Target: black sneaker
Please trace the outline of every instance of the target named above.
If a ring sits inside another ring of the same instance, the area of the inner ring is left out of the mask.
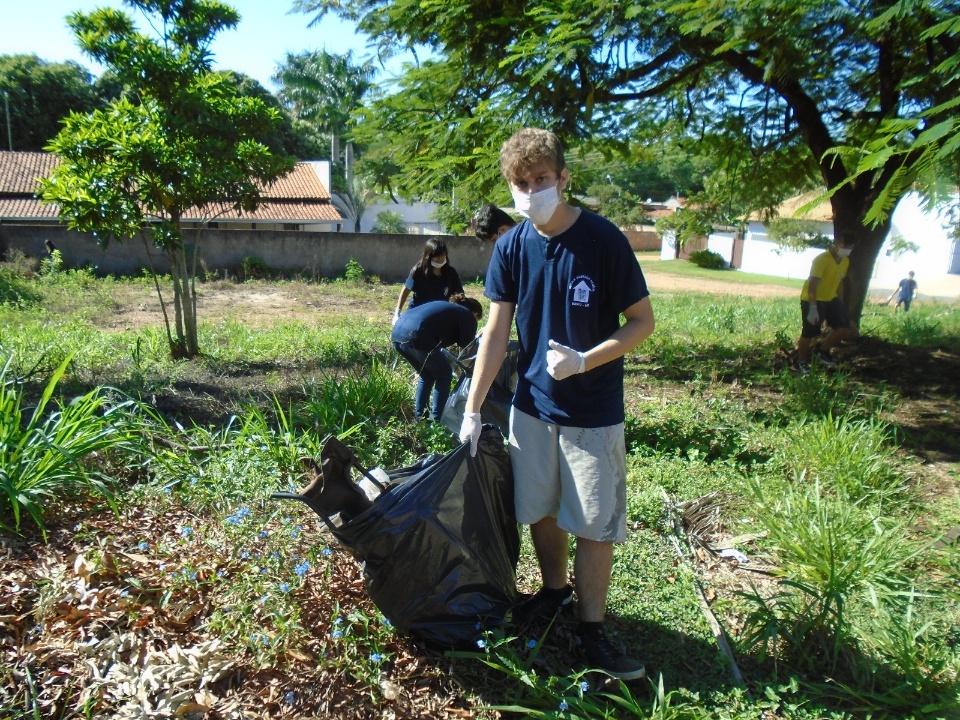
[[[644,677],[645,669],[643,664],[620,651],[606,636],[601,627],[599,630],[577,631],[577,641],[586,662],[590,667],[602,670],[612,676],[621,680],[632,680]]]
[[[572,602],[574,590],[569,584],[560,589],[554,589],[542,588],[536,593],[518,604],[514,610],[514,620],[520,624],[551,620]]]

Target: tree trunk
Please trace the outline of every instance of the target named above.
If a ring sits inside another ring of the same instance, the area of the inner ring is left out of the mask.
[[[854,247],[850,257],[850,266],[844,284],[844,300],[853,323],[858,328],[866,301],[875,263],[891,226],[890,216],[882,223],[872,228],[864,225],[863,219],[875,198],[872,191],[852,190],[848,192],[838,192],[831,199],[833,211],[835,237],[845,233],[853,239]]]

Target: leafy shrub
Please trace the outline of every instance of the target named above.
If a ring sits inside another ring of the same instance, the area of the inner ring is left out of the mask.
[[[699,267],[710,269],[725,269],[726,263],[721,255],[709,250],[701,250],[693,253],[689,256],[689,261]]]
[[[244,280],[266,279],[272,276],[272,269],[261,259],[255,256],[245,256],[241,261],[241,273]]]
[[[365,272],[363,267],[354,258],[350,258],[345,267],[344,274],[344,280],[352,282],[361,282],[365,280]]]

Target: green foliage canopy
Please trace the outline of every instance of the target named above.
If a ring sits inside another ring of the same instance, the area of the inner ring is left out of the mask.
[[[39,151],[58,133],[60,120],[70,112],[88,112],[102,105],[96,86],[90,73],[76,62],[55,63],[47,62],[34,55],[0,55],[0,95],[4,96],[4,103],[0,136],[0,148],[24,151]]]
[[[586,4],[572,0],[535,4],[517,1],[457,0],[427,4],[414,0],[297,0],[294,7],[319,17],[330,11],[358,21],[360,29],[382,43],[426,46],[440,58],[409,69],[395,93],[375,108],[377,131],[396,139],[397,157],[411,186],[419,190],[466,183],[476,195],[496,202],[496,148],[519,125],[538,125],[558,132],[572,146],[600,137],[605,144],[626,144],[667,134],[710,149],[719,161],[722,181],[715,184],[729,215],[775,206],[788,195],[814,181],[831,190],[835,227],[855,239],[847,296],[854,317],[859,318],[873,264],[889,225],[866,226],[863,219],[880,191],[902,166],[903,158],[892,158],[851,179],[853,169],[830,152],[846,145],[860,146],[876,137],[881,124],[955,99],[956,83],[935,71],[956,51],[943,33],[935,41],[924,34],[960,14],[960,1],[944,0],[860,0],[839,4],[832,0],[646,0],[627,3],[604,0]]]

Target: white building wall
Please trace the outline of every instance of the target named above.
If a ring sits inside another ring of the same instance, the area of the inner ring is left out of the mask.
[[[872,277],[872,281],[881,286],[896,285],[911,269],[916,273],[918,281],[922,278],[929,279],[960,270],[952,267],[955,241],[951,236],[951,224],[944,210],[924,211],[919,194],[911,193],[902,199],[893,212],[891,230],[877,258]],[[898,236],[917,245],[917,250],[896,252],[892,249],[893,241]]]
[[[751,220],[745,233],[744,245],[740,270],[744,272],[763,274],[792,279],[804,279],[808,278],[812,260],[823,250],[815,248],[797,251],[782,248],[775,242],[769,239],[765,224]],[[820,233],[829,237],[833,236],[833,223],[821,223],[818,229]]]
[[[441,233],[440,223],[434,217],[439,204],[416,202],[414,203],[394,203],[374,204],[367,207],[361,219],[360,230],[364,233],[370,233],[379,213],[386,211],[399,213],[408,226],[408,233],[427,235]]]
[[[735,233],[731,232],[713,232],[708,235],[707,244],[707,249],[720,255],[725,261],[726,267],[730,267],[733,257],[733,249]]]

